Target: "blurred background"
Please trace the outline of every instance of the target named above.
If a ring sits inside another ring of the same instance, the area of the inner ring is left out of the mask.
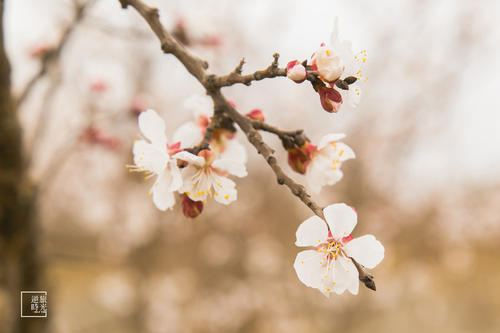
[[[360,105],[355,109],[344,106],[338,114],[325,113],[312,86],[278,78],[223,89],[243,114],[255,108],[263,109],[267,122],[285,129],[303,128],[313,142],[330,132],[346,132],[345,142],[353,148],[358,158],[343,164],[344,177],[337,185],[325,188],[315,199],[321,206],[341,201],[355,207],[360,218],[353,237],[372,232],[386,246],[385,260],[372,271],[377,285],[376,293],[360,286],[360,295],[325,296],[299,283],[294,270],[296,227],[312,213],[284,187],[277,185],[274,174],[241,133],[236,138],[247,147],[249,176],[237,182],[238,200],[227,207],[211,200],[197,219],[184,218],[179,204],[170,212],[158,212],[147,193],[151,183],[124,168],[132,161],[131,146],[138,133],[137,114],[145,108],[153,108],[165,119],[169,138],[182,123],[194,120],[192,111],[185,107],[185,100],[194,94],[203,94],[203,88],[172,56],[162,54],[157,39],[134,9],[122,10],[117,0],[96,0],[89,3],[66,0],[6,0],[3,16],[4,43],[11,66],[11,91],[15,99],[26,158],[26,174],[36,189],[31,258],[37,261],[37,289],[48,291],[48,319],[41,324],[47,332],[332,332],[498,332],[500,328],[500,217],[500,102],[497,91],[500,84],[500,31],[497,16],[500,2],[493,0],[469,1],[366,1],[236,1],[224,0],[144,1],[159,8],[162,22],[195,53],[210,62],[210,71],[220,75],[229,72],[245,57],[244,73],[268,67],[274,52],[279,52],[281,67],[291,60],[308,58],[322,42],[328,41],[335,17],[339,17],[340,37],[352,41],[354,51],[368,50],[368,79]],[[12,294],[17,300],[19,290],[6,284],[7,264],[0,270],[0,326],[14,330],[19,325],[18,308],[11,303]],[[263,138],[277,150],[280,164],[292,175],[279,141],[266,133]],[[297,181],[304,183],[302,176],[292,174]]]

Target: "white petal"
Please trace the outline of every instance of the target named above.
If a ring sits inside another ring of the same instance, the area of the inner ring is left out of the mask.
[[[298,253],[294,263],[294,267],[298,277],[301,282],[307,286],[312,288],[316,288],[320,289],[322,285],[322,276],[324,269],[324,254],[318,252],[314,250],[307,250]]]
[[[173,155],[172,158],[177,159],[179,159],[198,166],[202,166],[205,162],[205,158],[198,156],[186,151],[182,151]]]
[[[353,84],[349,86],[349,90],[347,92],[347,102],[350,107],[355,108],[359,105],[361,99],[362,93],[361,85],[356,83]]]
[[[226,205],[236,200],[237,198],[237,191],[235,188],[235,183],[231,180],[225,177],[215,176],[215,183],[213,184],[214,194],[214,199],[218,202]]]
[[[171,181],[172,181],[170,173],[167,169],[165,172],[161,173],[158,177],[156,181],[151,189],[153,202],[158,209],[164,211],[168,209],[172,208],[175,203],[174,195],[171,189]]]
[[[226,149],[220,154],[220,158],[223,159],[229,159],[237,161],[244,164],[247,162],[247,154],[245,149],[243,145],[236,140],[234,139],[230,139],[232,140],[228,140]]]
[[[212,163],[212,167],[221,170],[226,171],[233,175],[240,177],[244,177],[248,175],[247,174],[246,168],[244,164],[234,160],[226,159],[224,159],[220,158],[222,159],[217,159]]]
[[[296,234],[296,241],[295,245],[304,247],[305,246],[317,246],[317,245],[325,242],[328,237],[328,230],[326,224],[322,219],[315,215],[302,222],[298,228]]]
[[[357,224],[357,215],[354,210],[354,209],[343,203],[341,204],[333,204],[326,207],[323,211],[325,218],[329,225],[334,239],[338,240],[349,235]]]
[[[318,149],[321,149],[331,142],[335,142],[345,138],[345,134],[341,133],[331,133],[322,137],[318,145]]]
[[[311,162],[306,171],[306,180],[311,191],[316,194],[320,192],[322,187],[326,185],[332,185],[339,181],[342,178],[343,174],[339,169],[340,165],[337,165],[335,169],[333,166],[332,160],[328,159],[321,155],[317,155]]]
[[[193,178],[198,171],[198,170],[195,166],[191,165],[188,166],[182,169],[182,176],[183,180],[182,185],[179,190],[180,193],[186,193],[190,199],[191,199],[196,201],[196,197],[194,197],[194,193],[195,194],[197,190],[196,185],[197,187],[197,182],[193,182]]]
[[[200,127],[193,122],[187,122],[179,127],[174,133],[172,140],[174,143],[181,142],[181,147],[184,148],[192,147],[200,143],[203,138],[202,131]]]
[[[347,255],[353,258],[359,263],[367,268],[372,269],[380,263],[384,257],[384,253],[385,251],[383,245],[372,235],[366,235],[354,239],[347,243],[344,247],[346,251]]]
[[[206,95],[195,94],[187,98],[184,103],[184,107],[194,113],[195,117],[202,115],[210,117],[213,112],[213,103],[211,98]]]
[[[154,110],[150,109],[143,112],[139,115],[138,120],[140,130],[143,136],[149,140],[152,144],[166,151],[166,147],[167,139],[165,133],[165,124],[162,118],[154,111]]]
[[[335,293],[342,294],[345,290],[349,290],[353,294],[358,294],[359,288],[359,274],[357,270],[352,261],[343,257],[338,257],[335,262],[334,269],[334,276],[335,280],[334,289]]]
[[[183,183],[181,173],[178,166],[177,167],[177,162],[175,159],[171,159],[169,162],[170,174],[171,180],[169,189],[172,191],[176,191],[181,188]]]
[[[138,140],[134,142],[133,148],[134,164],[142,170],[151,172],[159,174],[165,169],[167,162],[169,158],[167,152],[160,150],[158,146],[154,145],[143,140]]]
[[[353,150],[347,145],[341,142],[340,142],[336,144],[336,152],[335,152],[338,157],[338,158],[340,161],[344,161],[349,159],[353,159],[355,158],[355,154]]]

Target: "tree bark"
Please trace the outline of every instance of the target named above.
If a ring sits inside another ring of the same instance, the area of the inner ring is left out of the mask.
[[[41,279],[37,247],[38,236],[36,218],[36,189],[29,180],[23,154],[22,133],[10,89],[10,65],[5,51],[3,23],[4,0],[0,0],[0,157],[0,280],[1,286],[8,297],[5,305],[4,319],[0,320],[3,332],[43,332],[48,320],[39,318],[20,318],[20,290],[43,290],[43,286],[39,283]]]

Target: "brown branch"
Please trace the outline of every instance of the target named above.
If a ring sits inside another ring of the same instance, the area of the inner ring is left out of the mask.
[[[58,61],[63,49],[67,43],[71,35],[74,31],[77,25],[83,20],[85,12],[96,0],[91,0],[83,4],[75,5],[75,14],[72,21],[65,29],[57,46],[47,51],[42,57],[39,71],[31,78],[15,101],[16,110],[26,100],[39,80],[44,77],[44,76],[52,65]]]
[[[219,89],[210,91],[209,94],[214,101],[215,106],[221,108],[237,124],[246,135],[248,140],[265,159],[274,172],[277,178],[277,182],[281,185],[286,185],[295,196],[296,196],[305,204],[317,215],[322,218],[323,218],[322,208],[312,201],[309,195],[303,186],[297,183],[287,175],[278,164],[276,159],[273,155],[274,151],[263,140],[259,132],[254,128],[250,119],[240,114],[229,102],[222,94]]]
[[[244,63],[244,57],[240,62],[238,66],[230,73],[226,75],[217,77],[213,77],[213,81],[211,83],[214,85],[210,88],[218,88],[227,86],[231,86],[238,83],[250,86],[252,81],[256,81],[268,78],[282,77],[287,75],[287,69],[278,67],[279,54],[275,53],[273,56],[274,58],[273,62],[267,68],[263,70],[259,70],[251,74],[242,75],[242,67]]]
[[[293,194],[299,198],[305,204],[318,216],[323,217],[322,209],[315,203],[311,200],[309,195],[303,186],[297,183],[287,176],[278,164],[276,159],[273,155],[274,151],[263,141],[261,136],[253,126],[252,120],[242,115],[236,110],[232,106],[222,94],[217,83],[225,83],[228,77],[218,77],[212,74],[209,75],[206,71],[208,64],[192,54],[176,41],[163,26],[159,19],[159,14],[156,8],[150,7],[139,0],[118,0],[124,9],[129,5],[134,7],[137,11],[147,22],[160,41],[162,50],[167,53],[173,54],[186,68],[205,88],[214,101],[215,109],[214,116],[222,117],[224,113],[235,122],[240,127],[247,137],[249,141],[265,159],[276,175],[278,183],[287,186]],[[287,74],[278,68],[279,54],[273,54],[274,59],[272,63],[266,70],[256,72],[273,78],[272,73],[280,71],[283,75]],[[242,65],[241,60],[239,66],[232,72],[238,75],[237,72]],[[253,80],[254,73],[247,77]]]
[[[351,257],[350,259],[351,259],[359,273],[359,280],[364,283],[365,286],[370,289],[376,291],[376,287],[374,279],[374,277],[366,271],[366,269],[355,260]]]
[[[217,126],[217,121],[226,116],[236,123],[246,135],[248,140],[264,158],[275,174],[279,184],[284,185],[318,216],[324,220],[322,208],[312,201],[305,188],[286,175],[277,162],[273,149],[265,143],[257,129],[268,131],[281,137],[288,135],[304,135],[296,131],[287,133],[267,124],[252,119],[240,114],[222,94],[220,88],[226,86],[241,83],[248,85],[254,80],[258,80],[286,75],[286,69],[278,69],[279,54],[274,54],[274,62],[265,70],[246,75],[242,75],[238,72],[242,70],[244,59],[240,61],[239,65],[228,75],[219,77],[215,75],[207,73],[208,64],[193,55],[182,46],[168,33],[159,20],[158,9],[147,6],[141,0],[119,0],[124,9],[130,4],[142,15],[160,40],[163,52],[172,53],[205,88],[214,101],[215,109],[212,120],[213,126]],[[368,274],[362,266],[354,260],[353,261],[359,273],[359,278],[367,288],[376,289],[372,274]],[[317,79],[317,74],[310,72],[307,78],[314,86]],[[202,142],[208,142],[211,135],[206,133]]]
[[[122,8],[127,8],[129,5],[135,8],[136,10],[144,19],[149,25],[161,43],[161,48],[164,53],[169,53],[175,56],[186,68],[191,74],[201,82],[205,81],[206,74],[205,69],[209,68],[207,62],[195,56],[190,52],[170,35],[163,26],[159,19],[158,9],[147,5],[139,0],[118,0],[121,4]]]
[[[267,123],[262,121],[249,118],[251,122],[253,127],[258,130],[262,130],[276,135],[280,138],[285,149],[302,146],[306,141],[309,141],[307,137],[303,134],[303,130],[293,130],[289,131],[281,130]]]

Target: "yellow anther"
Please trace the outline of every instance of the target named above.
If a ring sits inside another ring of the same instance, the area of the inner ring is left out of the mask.
[[[151,196],[152,194],[152,192],[150,190],[148,193],[148,196]]]
[[[301,261],[301,264],[304,264],[304,261]]]
[[[189,192],[188,192],[184,192],[188,195],[192,194]]]
[[[326,55],[329,56],[330,56],[330,51],[328,48],[325,52]]]
[[[229,199],[229,195],[227,193],[225,196],[226,201],[227,200]]]
[[[339,158],[340,157],[343,155],[344,151],[345,150],[340,150],[339,154]]]

